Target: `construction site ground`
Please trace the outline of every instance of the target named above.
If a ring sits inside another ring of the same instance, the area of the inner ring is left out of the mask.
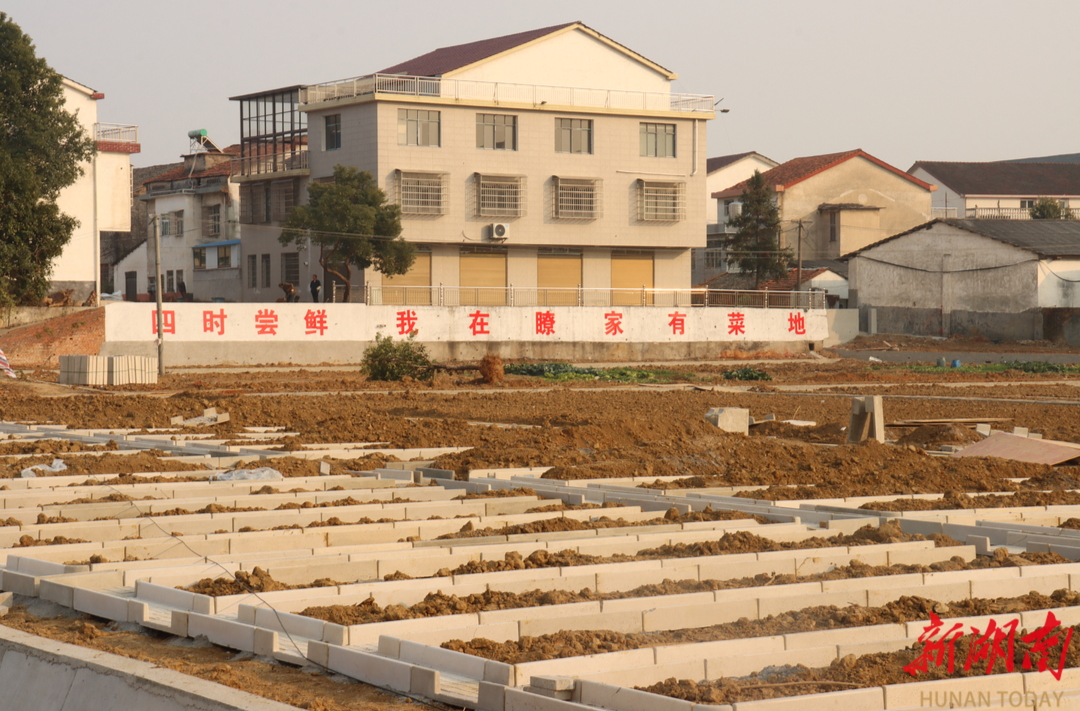
[[[286,476],[261,495],[313,492],[310,482],[320,476],[346,477],[388,466],[404,458],[387,452],[437,450],[424,458],[462,483],[482,472],[536,468],[537,487],[615,481],[625,490],[660,496],[700,492],[796,507],[799,501],[848,500],[867,511],[943,512],[1075,505],[1080,519],[1080,469],[1073,461],[1054,467],[993,458],[945,456],[941,450],[979,442],[971,423],[983,419],[999,430],[1026,428],[1048,439],[1080,444],[1080,372],[972,371],[815,356],[752,361],[771,380],[729,381],[723,374],[751,361],[664,364],[663,381],[641,384],[515,376],[485,384],[473,373],[441,374],[432,381],[370,382],[356,368],[175,369],[154,385],[96,388],[61,386],[54,369],[31,369],[19,381],[0,377],[0,421],[25,425],[55,425],[100,433],[121,432],[114,444],[89,445],[69,440],[26,439],[0,433],[0,497],[16,492],[22,469],[64,458],[64,476],[113,477],[114,485],[203,479],[215,467],[153,449],[124,453],[124,439],[150,434],[169,444],[196,437],[236,448],[257,446],[272,450],[272,460],[252,456],[229,467],[272,466]],[[50,606],[33,597],[17,596],[0,623],[54,639],[148,661],[302,708],[320,710],[389,708],[439,702],[368,685],[312,665],[292,665],[213,644]],[[780,543],[769,538],[769,526],[789,524],[753,513],[664,510],[623,517],[619,504],[576,505],[539,496],[529,516],[547,511],[556,523],[452,523],[442,540],[479,540],[488,535],[557,535],[652,526],[718,526],[710,541],[641,547],[608,557],[510,552],[425,573],[402,574],[399,580],[559,566],[564,572],[575,566],[830,546],[924,544],[932,549],[970,548],[963,540],[913,534],[892,523],[866,532],[831,531],[809,543]],[[881,604],[810,606],[758,620],[632,633],[603,628],[565,629],[518,640],[454,639],[432,646],[514,665],[645,648],[924,620],[931,611],[945,618],[1079,606],[1080,600],[1067,583],[1062,593],[1008,590],[964,601],[911,596]],[[637,586],[613,593],[574,589],[469,595],[431,591],[423,602],[298,605],[295,614],[347,626],[434,616],[801,584],[813,582],[1071,564],[1068,554],[1002,549],[933,562],[868,565],[855,560],[803,575],[758,574]],[[801,664],[722,682],[674,678],[641,684],[653,692],[698,703],[724,704],[797,695],[815,694],[902,684],[915,652],[897,649],[876,655],[848,655],[829,667]],[[846,444],[852,396],[883,395],[887,443]],[[231,506],[177,503],[179,518],[320,510],[308,505],[259,505],[253,495]],[[746,408],[758,422],[747,436],[719,431],[702,417],[714,407]],[[322,575],[277,582],[264,570],[244,576],[240,592],[306,588]],[[54,540],[45,530],[5,553],[22,555],[70,545],[79,535]],[[209,407],[230,415],[227,423],[191,427],[169,425],[174,416],[193,417]],[[851,349],[919,349],[909,338],[895,344],[887,335],[847,345]],[[23,519],[21,526],[59,526],[77,521],[61,512]],[[110,501],[167,504],[150,490]],[[997,343],[949,343],[950,350],[996,351]],[[86,562],[78,545],[68,558],[48,558],[65,564]],[[319,527],[360,523],[358,514],[342,516]],[[1080,635],[1065,666],[1080,666]],[[1035,343],[1029,353],[1076,352]],[[393,498],[406,506],[414,489],[398,488]],[[327,584],[344,586],[358,581],[343,574]],[[502,492],[511,498],[529,495],[520,488]],[[754,532],[721,529],[748,523]],[[105,493],[91,493],[86,500],[107,501]],[[389,504],[389,495],[364,500]],[[213,580],[202,594],[215,596]],[[313,459],[306,452],[332,452]]]

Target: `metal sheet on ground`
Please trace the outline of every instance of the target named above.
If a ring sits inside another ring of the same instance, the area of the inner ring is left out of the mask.
[[[954,457],[995,457],[1031,463],[1053,465],[1062,463],[1080,456],[1080,451],[1073,445],[1055,441],[1030,439],[1026,437],[1004,433],[996,433],[982,441],[971,445],[952,455]]]

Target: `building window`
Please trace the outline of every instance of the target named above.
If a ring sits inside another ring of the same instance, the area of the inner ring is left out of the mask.
[[[830,243],[834,243],[838,241],[839,231],[840,226],[837,212],[834,211],[829,213],[829,239]]]
[[[262,254],[261,257],[262,288],[269,288],[271,283],[271,254]]]
[[[1029,210],[1033,208],[1036,202],[1036,199],[1020,199],[1020,208]]]
[[[335,150],[341,148],[341,118],[340,114],[325,116],[325,150]]]
[[[591,154],[593,150],[593,141],[592,137],[593,121],[588,119],[575,119],[557,118],[555,129],[555,151],[562,153],[580,153]]]
[[[247,284],[248,288],[257,288],[258,284],[257,280],[258,276],[257,265],[257,255],[248,255],[247,260]]]
[[[166,270],[166,288],[165,293],[171,293],[175,292],[175,276],[173,270]]]
[[[206,252],[205,248],[197,248],[193,250],[193,265],[195,270],[201,270],[206,269]]]
[[[172,227],[171,224],[171,216],[168,214],[163,214],[158,216],[159,233],[161,237],[165,237],[170,236]]]
[[[653,181],[639,180],[639,191],[640,219],[644,221],[661,221],[674,222],[685,218],[685,209],[684,194],[685,183],[680,181]]]
[[[555,217],[566,219],[597,219],[602,217],[602,181],[598,179],[566,178],[555,176],[553,180],[555,198],[554,211]]]
[[[287,219],[296,203],[296,195],[299,182],[294,179],[286,179],[272,182],[268,187],[270,198],[268,221],[282,222]]]
[[[439,215],[446,214],[447,205],[446,182],[446,175],[441,173],[406,172],[398,170],[398,201],[403,215]]]
[[[648,157],[676,157],[675,148],[676,126],[672,124],[648,123],[640,123],[640,155]]]
[[[295,252],[281,253],[282,281],[298,287],[300,278],[299,263],[299,255]]]
[[[723,267],[725,262],[723,250],[715,249],[706,249],[704,262],[705,268],[712,269],[718,269]]]
[[[227,245],[217,247],[217,268],[228,268],[232,266],[231,261],[231,255],[232,247]]]
[[[148,291],[149,294],[152,295],[156,292],[156,284],[157,280],[155,276],[148,275],[147,279]]]
[[[525,176],[501,176],[476,174],[478,200],[477,207],[477,216],[490,217],[519,217],[524,215],[526,206],[525,187]]]
[[[221,205],[212,205],[204,208],[204,222],[207,235],[211,237],[218,237],[221,233]]]
[[[184,210],[172,212],[172,235],[178,237],[183,237],[184,233]]]
[[[517,117],[512,115],[486,114],[476,114],[476,130],[477,148],[497,150],[516,150],[517,122]]]
[[[428,110],[398,109],[398,145],[435,146],[440,146],[440,112]]]
[[[176,280],[177,292],[181,291],[181,284],[185,287],[183,290],[186,294],[186,285],[184,282],[184,277],[183,270],[176,270]]]

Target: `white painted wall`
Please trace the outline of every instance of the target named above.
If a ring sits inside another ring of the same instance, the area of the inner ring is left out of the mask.
[[[399,337],[411,327],[416,329],[421,342],[608,342],[612,343],[741,342],[793,342],[822,341],[829,335],[826,310],[635,307],[503,307],[373,306],[358,304],[253,304],[177,304],[163,308],[166,339],[182,342],[312,342],[372,342],[376,333]],[[110,304],[106,311],[106,341],[154,341],[155,306],[126,302]],[[549,311],[554,316],[554,334],[537,334],[536,314]],[[607,325],[617,315],[621,332],[606,332]],[[474,333],[473,324],[483,318],[487,333]],[[276,326],[261,333],[258,323],[265,318]],[[741,313],[744,327],[741,333],[732,327]],[[680,318],[685,321],[681,332],[671,324]],[[407,324],[404,319],[415,316],[415,323]]]
[[[54,261],[51,279],[57,282],[95,282],[98,261],[96,247],[94,188],[94,173],[92,163],[82,164],[83,173],[75,183],[61,191],[57,203],[61,212],[75,218],[79,223],[63,253]],[[97,121],[97,101],[91,98],[90,89],[64,78],[63,83],[64,109],[76,115],[80,125],[87,134],[93,136],[93,126]]]
[[[670,92],[670,82],[665,76],[623,52],[598,39],[581,29],[576,29],[547,37],[539,41],[446,76],[454,79],[554,86],[597,88],[630,91]]]
[[[1060,259],[1062,260],[1044,260],[1039,263],[1038,278],[1038,306],[1043,307],[1080,308],[1080,260]]]
[[[710,224],[721,224],[727,222],[727,215],[722,211],[723,201],[711,197],[712,193],[729,188],[751,177],[756,169],[763,173],[779,164],[756,154],[752,154],[727,165],[708,174],[706,178],[706,215]]]

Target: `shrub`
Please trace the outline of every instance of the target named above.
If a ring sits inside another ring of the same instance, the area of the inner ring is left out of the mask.
[[[399,381],[406,377],[425,379],[432,377],[432,371],[429,367],[432,363],[424,345],[415,342],[416,331],[412,331],[406,340],[394,342],[392,337],[376,334],[376,342],[364,351],[361,365],[363,373],[372,380],[385,381]]]
[[[745,381],[760,380],[767,381],[772,380],[771,376],[764,371],[751,367],[745,367],[724,372],[723,377],[728,380],[738,380]]]

